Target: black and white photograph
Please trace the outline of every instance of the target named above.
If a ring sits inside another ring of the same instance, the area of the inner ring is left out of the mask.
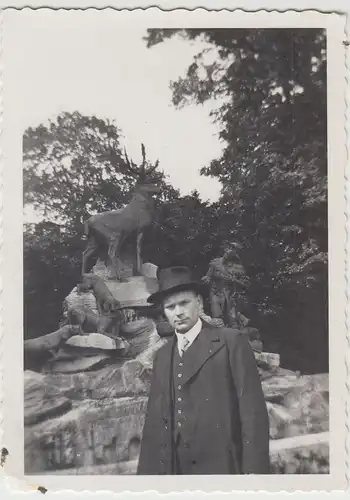
[[[13,119],[20,135],[21,161],[13,186],[19,213],[6,223],[18,233],[15,255],[20,255],[12,282],[20,295],[7,313],[18,326],[18,358],[5,384],[17,373],[21,418],[7,425],[21,438],[23,474],[28,483],[59,484],[60,478],[99,489],[108,476],[108,490],[146,479],[155,491],[162,476],[193,476],[191,485],[201,486],[198,475],[214,482],[216,477],[234,476],[227,485],[246,477],[245,489],[274,489],[289,475],[283,490],[326,487],[343,482],[345,435],[345,339],[342,247],[344,183],[344,111],[337,111],[345,85],[340,16],[308,17],[274,13],[259,17],[226,18],[226,23],[191,12],[166,17],[159,11],[153,18],[145,12],[37,10],[24,9],[4,16],[4,44],[9,46],[8,85],[16,95]],[[330,76],[338,67],[341,77],[338,96]],[[329,292],[337,288],[339,300]]]

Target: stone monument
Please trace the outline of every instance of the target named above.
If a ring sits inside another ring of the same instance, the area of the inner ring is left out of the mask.
[[[156,186],[146,183],[147,176],[154,167],[147,168],[144,147],[142,147],[143,163],[139,170],[126,159],[126,167],[138,175],[135,196],[124,210],[108,212],[92,217],[87,224],[88,244],[83,256],[83,275],[81,281],[64,300],[62,321],[58,330],[42,337],[25,341],[24,410],[25,474],[135,474],[152,372],[153,359],[156,352],[174,334],[162,314],[147,302],[148,296],[157,290],[157,267],[151,263],[142,264],[141,253],[142,231],[153,221],[154,209],[150,194],[157,192]],[[303,376],[279,367],[279,354],[263,352],[258,331],[240,318],[236,300],[223,292],[220,301],[211,301],[212,315],[201,313],[202,320],[215,327],[228,323],[222,311],[229,311],[228,324],[239,321],[239,327],[249,338],[257,361],[270,419],[272,473],[328,472],[329,468],[328,451],[328,375]],[[227,264],[230,260],[228,250],[227,257],[212,262],[206,280],[216,279],[224,271],[223,285],[232,284],[232,270],[237,285],[239,264],[234,268]]]
[[[136,179],[134,194],[130,202],[125,208],[94,215],[86,223],[87,246],[83,254],[82,279],[66,298],[63,305],[63,317],[58,331],[25,343],[26,370],[25,375],[25,439],[26,443],[25,464],[26,473],[31,473],[91,466],[116,464],[127,461],[135,456],[142,429],[143,416],[149,387],[149,379],[154,353],[165,341],[157,333],[153,307],[147,301],[148,296],[157,290],[156,267],[151,263],[142,264],[141,249],[143,231],[154,219],[154,202],[151,196],[161,189],[151,181],[151,174],[159,165],[150,166],[146,159],[145,149],[142,144],[142,165],[138,168],[126,157],[124,169]]]

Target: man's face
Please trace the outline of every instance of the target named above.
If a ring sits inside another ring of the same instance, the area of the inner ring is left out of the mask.
[[[193,291],[181,291],[168,296],[164,299],[163,304],[164,312],[171,326],[175,328],[178,333],[185,333],[191,329],[196,323],[198,321],[202,304],[202,298]]]
[[[233,246],[226,246],[224,249],[224,255],[226,259],[233,259],[237,258],[237,251],[235,247]]]

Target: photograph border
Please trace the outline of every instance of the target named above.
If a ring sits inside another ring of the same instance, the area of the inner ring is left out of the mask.
[[[331,470],[329,475],[285,476],[186,476],[173,478],[169,476],[118,476],[118,486],[114,476],[64,476],[64,488],[79,491],[91,490],[132,491],[156,490],[160,492],[195,490],[201,485],[201,491],[268,491],[321,490],[346,489],[345,453],[346,423],[345,401],[347,396],[345,359],[348,355],[347,334],[345,323],[345,312],[347,307],[346,292],[345,242],[346,238],[345,193],[346,136],[345,131],[345,93],[346,89],[345,72],[345,17],[339,14],[324,14],[314,11],[259,12],[257,22],[257,12],[227,11],[208,12],[204,8],[195,11],[175,10],[167,13],[154,7],[146,10],[118,11],[122,24],[131,22],[145,23],[144,27],[202,27],[210,22],[210,27],[268,27],[274,21],[274,27],[327,27],[327,80],[329,204],[329,273],[330,391],[330,434],[331,438],[330,455]],[[3,49],[2,53],[3,105],[2,138],[3,162],[2,193],[3,198],[2,251],[2,339],[3,395],[3,442],[11,452],[6,464],[6,474],[27,482],[43,484],[51,491],[62,490],[62,476],[41,475],[23,476],[23,461],[19,458],[23,450],[23,439],[17,430],[23,428],[23,386],[22,337],[14,332],[23,331],[22,262],[22,132],[20,128],[20,110],[16,104],[16,97],[11,90],[11,81],[6,70],[10,67],[11,48],[6,46],[6,29],[11,29],[11,9],[2,13],[3,35]],[[339,363],[339,354],[344,355],[344,363]],[[98,480],[98,490],[93,488],[93,483]],[[343,165],[338,171],[333,165]],[[13,317],[13,310],[21,312]],[[13,227],[14,218],[19,224]]]

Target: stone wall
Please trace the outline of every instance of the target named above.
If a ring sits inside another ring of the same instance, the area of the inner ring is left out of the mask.
[[[109,366],[95,372],[59,375],[41,374],[30,372],[26,374],[26,397],[33,401],[36,380],[37,387],[51,387],[46,393],[46,405],[67,402],[58,416],[35,422],[28,420],[25,429],[25,469],[27,474],[64,470],[68,473],[85,474],[90,470],[99,475],[102,466],[113,473],[132,473],[136,471],[135,461],[142,432],[151,372],[148,366],[138,359],[126,361],[122,367]],[[294,470],[303,470],[297,473],[325,473],[329,470],[328,445],[328,375],[304,376],[292,375],[280,369],[262,381],[270,419],[271,459],[273,473],[288,473]],[[310,436],[322,436],[322,440],[310,440]]]
[[[27,474],[75,468],[84,468],[97,465],[107,465],[130,460],[133,456],[134,450],[138,448],[143,426],[145,409],[147,404],[147,396],[139,397],[124,397],[116,399],[85,400],[78,403],[74,403],[72,409],[64,415],[32,426],[26,426],[25,433],[25,469]]]

